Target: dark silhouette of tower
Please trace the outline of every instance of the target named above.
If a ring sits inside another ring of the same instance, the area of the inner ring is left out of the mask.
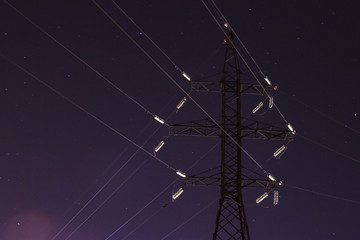
[[[292,140],[292,132],[288,130],[257,121],[242,117],[241,114],[242,96],[247,94],[268,96],[267,91],[271,91],[273,87],[269,85],[250,84],[241,82],[241,72],[237,52],[235,47],[233,34],[230,30],[226,43],[226,47],[224,63],[222,73],[222,77],[220,81],[191,81],[191,85],[192,91],[203,92],[217,92],[221,94],[222,108],[221,116],[217,117],[202,119],[179,124],[174,124],[169,126],[169,134],[175,136],[190,136],[221,137],[221,161],[220,166],[202,172],[198,174],[186,177],[186,184],[195,185],[220,186],[220,193],[219,206],[216,218],[215,230],[213,234],[213,240],[250,239],[242,193],[242,189],[248,187],[254,187],[265,188],[268,192],[274,190],[277,185],[282,183],[276,180],[259,165],[257,166],[264,171],[260,174],[244,166],[242,162],[242,139]]]

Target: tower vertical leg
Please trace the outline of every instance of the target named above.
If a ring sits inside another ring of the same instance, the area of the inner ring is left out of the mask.
[[[219,208],[217,213],[215,230],[213,236],[213,240],[224,239],[244,239],[242,240],[250,239],[242,195],[241,178],[242,174],[241,151],[241,97],[240,70],[236,50],[231,41],[233,41],[233,35],[231,32],[228,39],[223,70],[223,76],[221,81],[222,97],[222,116],[221,151],[221,175]],[[236,124],[236,128],[232,127]]]

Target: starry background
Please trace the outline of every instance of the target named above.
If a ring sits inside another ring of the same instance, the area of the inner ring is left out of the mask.
[[[109,239],[197,239],[211,239],[214,228],[219,188],[188,187],[174,203],[170,196],[182,186],[182,179],[147,154],[141,151],[132,157],[137,148],[2,58],[0,68],[1,117],[0,158],[0,240],[105,239],[127,220],[132,219]],[[272,153],[283,143],[260,141],[244,142],[244,147],[264,168],[286,183],[279,190],[279,206],[273,207],[271,196],[259,206],[254,201],[264,191],[247,189],[243,192],[251,239],[357,239],[360,219],[359,162],[360,118],[359,76],[360,62],[358,1],[279,1],[217,1],[217,4],[264,72],[278,88],[274,95],[274,100],[286,118],[296,129],[298,134],[281,159],[271,158]],[[174,114],[175,107],[184,95],[91,1],[29,1],[13,0],[11,4],[151,112],[165,118],[169,124],[206,117],[193,103],[188,100],[179,113]],[[152,117],[27,21],[2,0],[0,10],[0,49],[3,54],[136,143],[141,145],[151,136],[144,148],[149,152],[167,136],[167,127],[156,122]],[[195,80],[221,72],[225,49],[224,36],[200,1],[155,1],[136,0],[117,2],[175,63]],[[193,174],[218,164],[220,160],[219,146],[204,156],[220,140],[213,138],[169,137],[156,156],[173,167],[185,170],[203,157],[187,174]],[[190,85],[174,67],[116,7],[110,0],[97,2],[185,89],[189,91]],[[220,97],[215,94],[191,94],[212,116],[220,115]],[[285,124],[276,111],[270,110],[262,118],[284,128]],[[131,158],[129,162],[84,209],[85,203]],[[261,99],[243,98],[244,115]],[[76,231],[78,226],[116,189],[116,193]],[[257,167],[245,156],[242,161],[249,169]],[[327,196],[311,193],[303,189],[331,195]],[[135,218],[131,218],[147,204]],[[183,226],[177,231],[172,233],[178,226]]]

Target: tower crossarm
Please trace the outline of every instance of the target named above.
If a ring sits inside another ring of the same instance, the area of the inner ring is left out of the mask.
[[[211,168],[200,173],[193,175],[187,176],[185,184],[189,186],[220,186],[221,177],[220,166],[215,168]],[[274,189],[276,186],[277,182],[272,181],[266,177],[258,173],[252,172],[247,174],[242,174],[241,179],[241,184],[240,184],[242,188],[251,188]],[[237,182],[230,183],[236,185],[237,185]]]
[[[208,118],[204,119],[198,120],[177,124],[169,125],[169,135],[176,136],[194,136],[213,137],[217,137],[219,136],[221,131],[217,124],[212,120]]]
[[[268,179],[257,178],[253,178],[242,175],[242,188],[255,188],[270,189],[274,189],[276,185],[276,182],[274,182]]]
[[[269,124],[254,120],[246,118],[242,118],[241,133],[241,139],[251,139],[274,140],[286,140],[288,141],[293,139],[293,135],[289,129],[277,127]],[[169,125],[169,135],[176,136],[194,136],[213,137],[217,137],[221,136],[220,124],[217,124],[211,119],[206,118],[206,119],[197,120],[178,124]],[[230,137],[236,137],[239,130],[235,124],[228,124],[227,129]]]
[[[246,118],[242,118],[241,135],[242,138],[249,139],[253,139],[274,140],[285,140],[289,141],[293,139],[293,133],[288,129],[275,126],[269,124],[254,120]]]
[[[241,83],[240,86],[240,92],[241,94],[254,95],[266,95],[266,92],[270,93],[269,92],[277,88],[272,86],[263,84],[262,85],[258,84],[245,83]],[[191,90],[197,92],[220,92],[222,91],[222,87],[221,82],[215,81],[198,81],[194,80],[196,81],[191,81]],[[231,85],[231,81],[227,81],[230,82]]]

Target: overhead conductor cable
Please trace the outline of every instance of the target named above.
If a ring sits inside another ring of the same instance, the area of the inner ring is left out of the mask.
[[[5,5],[6,4],[13,9],[19,14],[23,17],[35,27],[44,34],[65,50],[79,61],[90,69],[109,84],[134,103],[141,108],[147,113],[153,116],[154,116],[148,109],[139,102],[129,95],[126,92],[116,85],[102,74],[101,73],[82,58],[76,54],[50,34],[21,12],[14,6],[7,1],[4,1]]]
[[[103,125],[134,145],[139,149],[143,151],[153,157],[154,159],[163,164],[169,169],[173,171],[177,171],[177,170],[165,162],[153,155],[142,147],[109,125],[76,103],[51,86],[34,75],[27,70],[8,58],[2,54],[0,52],[0,56],[13,65],[24,72],[28,75],[33,78],[40,83],[65,100],[71,104],[97,121]],[[77,215],[71,219],[71,221],[66,224],[52,239],[53,240],[61,233]],[[159,150],[164,143],[162,140],[163,144],[160,146],[158,150]],[[83,210],[86,206],[86,205],[82,208]]]
[[[236,33],[231,27],[227,20],[213,0],[211,0],[212,3],[220,17],[225,21],[236,37],[241,44],[248,55],[252,60],[254,64],[255,64],[262,75],[263,75],[264,79],[269,86],[271,86],[271,83],[269,79],[263,72],[258,65],[254,59],[241,40]],[[250,72],[260,85],[260,86],[264,91],[267,96],[270,97],[269,93],[267,92],[265,88],[261,83],[249,65],[239,51],[234,45],[231,41],[230,42],[233,46],[240,57]],[[214,15],[204,1],[205,0],[202,0],[203,5],[205,6],[208,11],[222,31],[227,38],[228,38],[226,33],[222,28]],[[275,103],[274,105],[276,109],[286,123],[286,120],[284,116],[281,112],[279,108],[278,108]],[[295,134],[295,132],[292,133]]]
[[[162,53],[164,57],[168,59],[174,66],[177,71],[181,72],[181,73],[186,79],[190,81],[190,77],[171,59],[160,47],[160,46],[153,41],[146,33],[131,17],[113,0],[112,0],[113,4],[130,20],[133,24],[142,34],[144,36]]]
[[[146,50],[140,46],[129,34],[110,16],[108,12],[107,12],[98,4],[96,0],[91,0],[106,16],[137,46],[159,69],[180,89],[186,94],[187,94],[188,98],[192,100],[197,107],[203,112],[228,136],[229,136],[232,141],[237,145],[238,145],[243,152],[260,168],[265,171],[263,167],[243,148],[231,137],[229,133],[222,128],[209,114],[199,103],[190,96],[187,93],[175,80],[174,78],[170,76],[168,72],[164,70],[156,60],[150,56],[148,52],[144,51]],[[190,81],[191,80],[189,76],[184,72],[181,74]]]

